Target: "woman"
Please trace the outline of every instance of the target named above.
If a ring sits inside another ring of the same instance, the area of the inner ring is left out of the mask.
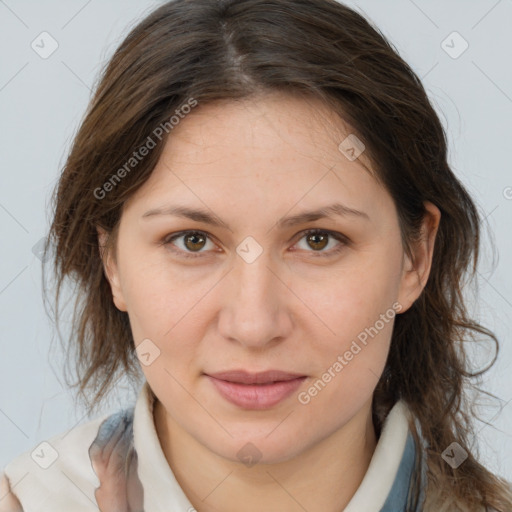
[[[471,410],[462,393],[472,378],[459,340],[492,333],[469,317],[462,295],[462,283],[475,272],[481,223],[472,200],[447,164],[445,133],[418,78],[377,30],[353,10],[332,0],[177,0],[162,5],[132,30],[108,64],[72,147],[56,191],[52,235],[59,292],[66,279],[76,280],[79,289],[73,321],[80,394],[92,412],[121,376],[144,380],[136,404],[84,424],[21,455],[5,468],[0,510],[200,511],[449,511],[512,510],[511,485],[488,471],[470,454]]]

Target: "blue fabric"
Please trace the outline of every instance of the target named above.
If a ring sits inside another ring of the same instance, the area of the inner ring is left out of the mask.
[[[423,490],[426,482],[426,468],[423,463],[421,477],[421,492],[418,507],[413,511],[408,507],[409,493],[412,492],[412,487],[416,458],[414,438],[409,430],[404,451],[397,473],[394,483],[384,505],[379,512],[421,512],[424,498],[424,494]]]

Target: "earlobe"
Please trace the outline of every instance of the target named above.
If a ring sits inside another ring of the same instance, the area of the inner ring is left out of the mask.
[[[398,300],[403,307],[401,314],[409,309],[421,294],[428,280],[430,274],[433,258],[435,241],[441,217],[441,211],[432,203],[426,200],[424,204],[426,210],[421,228],[420,239],[414,242],[411,248],[412,258],[406,254],[403,267],[402,278]]]
[[[116,307],[121,311],[127,311],[127,310],[120,284],[119,274],[116,259],[112,253],[112,248],[107,247],[107,242],[109,237],[109,233],[98,225],[97,229],[98,237],[98,245],[100,257],[102,261],[104,273],[110,285],[113,297],[113,301]]]

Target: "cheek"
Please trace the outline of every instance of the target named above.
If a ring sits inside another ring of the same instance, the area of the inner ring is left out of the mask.
[[[197,313],[196,307],[207,294],[211,284],[207,274],[188,269],[183,269],[167,260],[159,254],[157,258],[147,259],[133,257],[127,260],[122,272],[123,278],[123,293],[125,297],[135,340],[141,337],[154,337],[158,339],[166,339],[184,323],[188,325]]]
[[[398,294],[399,286],[399,262],[398,258],[368,252],[364,254],[355,254],[342,265],[327,272],[319,278],[306,280],[297,277],[291,286],[307,307],[309,311],[306,317],[310,325],[314,322],[318,323],[317,330],[322,329],[324,334],[338,340],[338,343],[354,338],[367,327],[373,326],[383,313],[389,312],[388,316],[392,316],[393,310],[392,306]],[[390,336],[389,322],[384,326],[379,325],[379,329]]]
[[[387,359],[396,311],[392,294],[385,288],[368,287],[363,289],[356,286],[352,288],[347,282],[346,293],[339,292],[332,297],[332,302],[324,301],[322,321],[329,326],[329,330],[322,325],[310,331],[313,341],[309,348],[312,375],[306,387],[298,397],[298,401],[306,407],[312,419],[321,413],[333,428],[340,422],[356,413],[363,402],[370,399],[381,376]],[[320,299],[312,297],[316,304]],[[332,411],[329,415],[325,415],[326,410]]]
[[[392,262],[384,259],[361,257],[358,262],[332,273],[325,282],[318,282],[313,286],[298,291],[308,298],[305,302],[313,310],[307,314],[300,329],[307,330],[313,342],[309,345],[316,381],[306,392],[305,401],[312,400],[317,404],[336,403],[350,403],[371,395],[380,377],[388,355],[395,316],[399,308],[396,304],[398,286],[397,271]]]
[[[178,383],[188,383],[191,376],[199,373],[201,342],[204,338],[208,320],[208,295],[217,279],[203,271],[199,272],[190,268],[184,270],[175,264],[171,264],[163,258],[152,258],[135,257],[134,252],[121,268],[123,277],[123,292],[126,299],[130,324],[136,347],[143,342],[151,354],[151,363],[146,366],[140,354],[141,368],[153,389],[165,389],[167,393],[176,397],[181,396],[182,390]]]

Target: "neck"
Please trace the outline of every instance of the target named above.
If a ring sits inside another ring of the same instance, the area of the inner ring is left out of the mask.
[[[221,512],[276,510],[283,512],[303,512],[307,510],[321,510],[325,512],[339,512],[345,508],[361,483],[369,465],[377,443],[375,431],[372,420],[370,399],[352,419],[340,429],[292,459],[273,464],[257,464],[251,467],[222,457],[210,450],[191,436],[167,415],[161,403],[156,399],[154,410],[155,425],[164,454],[179,484],[197,512]]]

